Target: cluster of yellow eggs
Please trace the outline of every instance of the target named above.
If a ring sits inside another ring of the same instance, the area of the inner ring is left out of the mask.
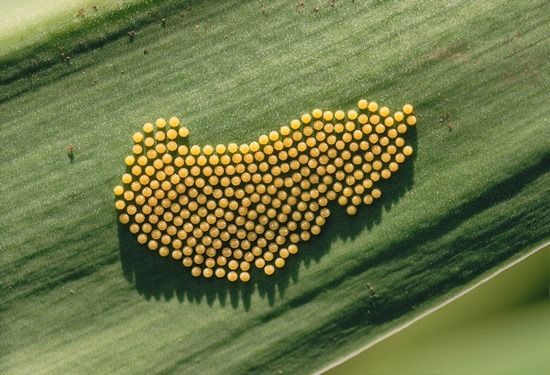
[[[348,214],[354,215],[361,204],[369,205],[382,194],[375,186],[378,181],[390,178],[413,151],[401,136],[416,123],[412,105],[406,104],[402,110],[392,114],[387,107],[379,107],[377,103],[360,100],[356,109],[345,112],[314,110],[251,143],[201,146],[188,144],[189,131],[176,117],[145,124],[142,132],[134,133],[132,154],[126,157],[127,172],[122,177],[122,184],[114,188],[120,223],[129,225],[129,230],[137,236],[137,241],[164,257],[169,256],[190,268],[193,276],[226,278],[230,281],[249,281],[253,267],[268,275],[285,266],[287,257],[298,252],[298,244],[320,233],[330,213],[329,204],[332,200],[345,207]]]

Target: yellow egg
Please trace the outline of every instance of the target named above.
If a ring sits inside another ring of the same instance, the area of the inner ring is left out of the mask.
[[[119,217],[119,222],[122,224],[127,224],[129,221],[130,220],[129,215],[125,214],[121,214]]]
[[[262,135],[260,136],[258,141],[260,145],[266,145],[269,141],[269,137],[266,135]]]
[[[353,120],[355,120],[356,119],[358,115],[357,111],[353,110],[349,110],[347,114],[348,119]]]
[[[122,186],[118,185],[113,189],[114,194],[117,196],[119,196],[123,194],[124,190]]]
[[[387,117],[389,115],[390,111],[388,107],[384,106],[385,107],[381,107],[379,111],[380,116],[385,117]]]
[[[410,104],[405,104],[403,107],[403,113],[407,115],[412,113],[413,111],[413,106]]]
[[[144,137],[142,133],[140,132],[136,132],[132,137],[134,143],[138,143],[142,142],[142,141]]]
[[[345,117],[345,112],[341,110],[337,110],[334,114],[334,116],[336,119],[336,120],[340,121],[344,119]]]
[[[115,205],[116,209],[120,210],[124,209],[126,205],[124,201],[122,200],[117,200],[115,203]]]
[[[285,263],[285,260],[281,258],[276,258],[275,261],[275,265],[277,268],[281,268],[284,267]]]
[[[415,116],[411,115],[412,116],[408,116],[406,121],[408,125],[411,125],[412,126],[416,124],[417,120]]]
[[[322,117],[323,113],[323,111],[322,110],[317,108],[312,111],[313,118],[318,119]]]
[[[284,136],[286,136],[290,134],[290,128],[287,126],[282,126],[280,129],[280,133]],[[294,120],[292,121],[297,121],[299,125],[299,121],[298,120]]]
[[[144,142],[143,142],[146,147],[150,148],[154,146],[155,140],[153,137],[148,137],[146,138],[145,138]]]
[[[166,123],[165,119],[161,118],[160,118],[155,121],[157,122],[155,122],[158,129],[161,129],[165,127]]]
[[[212,154],[214,152],[214,148],[210,145],[205,145],[203,148],[203,153],[208,156]]]
[[[247,272],[244,272],[240,273],[239,277],[242,282],[248,282],[250,279],[250,274]]]
[[[170,140],[175,140],[178,136],[178,134],[176,130],[174,129],[169,129],[166,133],[166,137]],[[177,144],[175,144],[176,146],[177,148]]]
[[[264,267],[264,273],[267,275],[272,275],[275,271],[275,269],[273,265],[268,265]],[[269,252],[268,254],[270,254]]]
[[[131,166],[135,163],[135,159],[134,156],[130,155],[125,158],[125,163],[127,166]]]
[[[402,112],[398,111],[399,112],[395,112],[393,116],[395,120],[395,121],[400,122],[404,119],[404,114]]]
[[[364,99],[360,99],[362,100],[359,100],[358,104],[358,108],[362,110],[363,110],[367,109],[368,105],[368,101]]]
[[[304,124],[308,124],[311,120],[311,115],[308,113],[306,113],[301,116],[301,120]]]
[[[412,155],[413,151],[413,148],[410,146],[405,146],[403,149],[403,153],[407,156],[408,156]]]
[[[323,119],[326,121],[330,121],[332,120],[334,116],[332,111],[325,111],[323,114]]]
[[[170,126],[175,128],[175,127],[179,126],[180,122],[180,120],[176,117],[174,116],[169,119],[169,124]]]
[[[197,277],[199,277],[202,273],[201,268],[197,266],[196,266],[192,268],[191,271],[192,276]]]
[[[193,145],[190,149],[191,156],[192,155],[196,156],[199,155],[201,153],[201,149],[200,146],[196,145]]]
[[[235,282],[238,278],[238,274],[236,272],[232,271],[230,271],[227,275],[227,279],[232,282]]]
[[[214,272],[211,268],[205,268],[203,271],[203,276],[206,278],[211,278],[213,276]]]
[[[143,131],[146,133],[151,133],[154,129],[153,124],[149,123],[145,123],[143,127]]]
[[[181,127],[179,130],[179,136],[183,138],[187,137],[189,136],[189,132],[188,128],[184,127]]]
[[[357,208],[355,206],[351,205],[346,208],[346,213],[349,215],[355,215],[357,212]]]
[[[295,119],[290,122],[290,127],[294,130],[296,130],[300,128],[301,124],[299,120]],[[289,133],[285,134],[281,132],[284,135],[289,135],[287,134]],[[303,119],[303,116],[302,117]]]
[[[238,151],[238,145],[234,143],[229,143],[227,147],[227,151],[231,152],[229,153],[234,153]]]
[[[279,136],[279,133],[275,131],[271,131],[269,134],[269,140],[273,142],[277,140],[278,140]]]
[[[368,105],[368,110],[371,112],[376,112],[378,109],[378,104],[375,102],[370,102]]]
[[[245,154],[247,154],[249,151],[249,145],[247,144],[241,144],[239,148],[240,153]]]
[[[373,199],[371,195],[368,194],[363,197],[363,203],[367,205],[369,205],[373,203]]]
[[[257,152],[259,150],[260,146],[258,142],[254,141],[249,144],[249,148],[250,152]],[[246,159],[245,160],[246,162]]]

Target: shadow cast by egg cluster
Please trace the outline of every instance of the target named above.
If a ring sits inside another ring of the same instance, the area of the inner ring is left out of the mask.
[[[211,306],[217,303],[223,307],[242,308],[250,310],[252,302],[252,296],[256,294],[273,306],[277,299],[284,297],[286,289],[293,283],[298,282],[301,267],[309,268],[311,264],[319,262],[329,250],[335,240],[352,240],[364,230],[370,230],[382,221],[384,215],[388,213],[404,194],[412,188],[414,183],[414,166],[416,152],[401,167],[391,179],[377,183],[384,195],[369,206],[361,205],[356,215],[350,216],[346,214],[345,209],[333,203],[330,206],[331,214],[319,235],[313,237],[307,242],[301,242],[299,253],[288,258],[285,267],[276,271],[273,276],[267,276],[260,270],[251,270],[251,281],[247,283],[238,282],[232,283],[225,279],[193,277],[189,269],[182,266],[180,262],[172,261],[169,257],[163,258],[156,253],[137,243],[135,236],[129,232],[127,226],[118,224],[118,232],[121,264],[124,277],[134,286],[138,293],[148,299],[169,300],[176,298],[181,302],[197,304],[205,303]],[[407,143],[418,151],[416,128],[412,127],[406,135]]]

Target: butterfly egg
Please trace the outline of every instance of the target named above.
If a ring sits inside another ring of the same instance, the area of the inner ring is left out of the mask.
[[[170,250],[165,246],[161,246],[159,250],[159,255],[162,257],[168,257],[166,256],[170,255]]]
[[[250,268],[250,263],[246,261],[241,261],[239,265],[239,268],[243,271],[248,271]]]
[[[124,188],[122,186],[118,185],[113,189],[113,194],[114,192],[115,196],[119,196],[123,194],[124,190]]]
[[[276,131],[271,131],[268,136],[270,141],[274,142],[278,140],[279,138],[279,133]]]
[[[160,118],[155,121],[155,122],[157,129],[161,129],[165,128],[166,124],[166,120],[164,118]]]
[[[371,205],[373,202],[373,197],[369,194],[368,194],[363,197],[363,203],[366,205]]]
[[[403,149],[403,153],[405,156],[409,156],[412,155],[413,151],[413,148],[410,146],[405,146]]]
[[[364,99],[362,99],[358,101],[357,105],[360,110],[364,110],[368,108],[368,101]]]
[[[347,113],[347,115],[348,119],[353,121],[354,120],[358,117],[358,115],[357,111],[353,110],[349,110]]]
[[[129,167],[133,165],[134,165],[135,161],[135,157],[131,155],[130,155],[126,157],[124,161],[127,166]]]
[[[366,135],[371,134],[373,130],[373,128],[370,124],[366,124],[361,127],[361,131]]]
[[[189,129],[187,127],[183,126],[181,128],[180,126],[178,133],[181,138],[185,138],[189,136]]]
[[[196,266],[192,268],[191,271],[192,276],[197,277],[199,277],[202,273],[202,269],[200,267]]]
[[[395,162],[391,162],[389,165],[389,169],[391,172],[395,172],[399,169],[399,165]]]
[[[192,266],[193,264],[193,263],[192,259],[188,256],[187,256],[183,258],[182,262],[183,266],[188,267],[188,268]],[[187,248],[189,248],[188,246]]]
[[[322,117],[323,113],[324,112],[320,109],[317,108],[312,111],[312,115],[314,119],[318,119]]]
[[[357,213],[357,209],[356,206],[351,205],[346,207],[346,212],[348,215],[352,215],[352,216],[356,214]]]
[[[302,115],[300,119],[305,124],[311,123],[310,122],[312,118],[312,116],[308,113],[306,113]]]
[[[228,143],[227,150],[228,152],[233,154],[234,153],[238,151],[238,145],[234,143],[230,143],[229,145]]]
[[[365,114],[360,114],[357,119],[359,123],[359,124],[364,125],[368,123],[369,119],[369,117]]]
[[[403,147],[405,144],[405,142],[403,138],[399,137],[395,139],[395,145],[398,147]]]
[[[121,214],[119,217],[119,222],[122,224],[127,224],[130,220],[130,219],[129,215],[125,214]]]
[[[328,121],[332,121],[332,120],[334,117],[334,115],[332,111],[328,111],[328,110],[323,113],[323,119],[328,122]]]
[[[190,149],[190,151],[191,155],[196,156],[197,156],[201,153],[201,149],[200,146],[196,145],[193,145]]]
[[[153,132],[154,128],[153,124],[151,123],[145,123],[143,126],[143,130],[145,133],[149,133]]]
[[[177,149],[178,155],[182,156],[183,157],[187,155],[189,151],[188,147],[184,145],[179,145]]]
[[[411,116],[407,116],[407,120],[406,121],[408,125],[413,126],[416,124],[417,120],[415,116],[413,115],[409,115]]]
[[[406,104],[404,105],[402,110],[404,114],[408,115],[412,113],[413,111],[413,106],[410,104]]]
[[[371,193],[373,197],[373,198],[377,199],[381,197],[382,193],[380,189],[374,188],[376,189],[373,189]]]
[[[135,215],[137,211],[136,206],[129,204],[126,208],[126,212],[131,216]],[[142,214],[140,217],[143,216]],[[143,221],[142,219],[141,221]]]
[[[252,153],[256,152],[260,149],[260,145],[258,142],[254,141],[252,143],[251,141],[249,145],[248,146],[248,151],[252,152]],[[247,155],[246,157],[246,155],[242,158],[244,158],[246,162]],[[252,158],[253,160],[253,155]],[[248,160],[250,160],[249,158]],[[249,157],[250,159],[250,156]]]
[[[179,126],[180,122],[179,118],[178,118],[174,116],[170,118],[168,122],[170,126],[174,128]]]
[[[406,125],[403,123],[402,123],[398,125],[397,128],[396,127],[398,133],[402,134],[406,133],[408,129],[407,130],[407,125]]]
[[[394,113],[393,117],[396,122],[400,122],[403,121],[404,117],[404,113],[399,111]]]
[[[273,265],[269,264],[270,265],[266,265],[263,269],[265,274],[268,275],[272,275],[275,271],[275,269]],[[268,253],[265,255],[270,254],[272,253]]]
[[[384,106],[380,108],[379,111],[380,116],[385,117],[389,116],[390,112],[389,108],[385,106]]]
[[[378,105],[377,103],[373,101],[373,102],[368,103],[368,107],[367,108],[369,112],[376,112],[378,109]]]
[[[371,143],[369,144],[373,144],[377,143],[379,138],[377,134],[372,133],[372,134],[369,135],[368,140]]]
[[[226,271],[222,268],[216,268],[215,272],[215,276],[220,279],[225,277],[226,273]]]
[[[249,145],[247,144],[241,144],[239,148],[239,152],[242,154],[247,154],[249,151]]]
[[[178,132],[174,129],[169,129],[166,133],[166,138],[171,141],[175,140],[178,136]],[[171,146],[169,147],[173,147],[174,142],[169,142],[169,143]]]
[[[147,245],[150,250],[155,251],[158,249],[158,242],[155,240],[152,240],[148,241]]]

